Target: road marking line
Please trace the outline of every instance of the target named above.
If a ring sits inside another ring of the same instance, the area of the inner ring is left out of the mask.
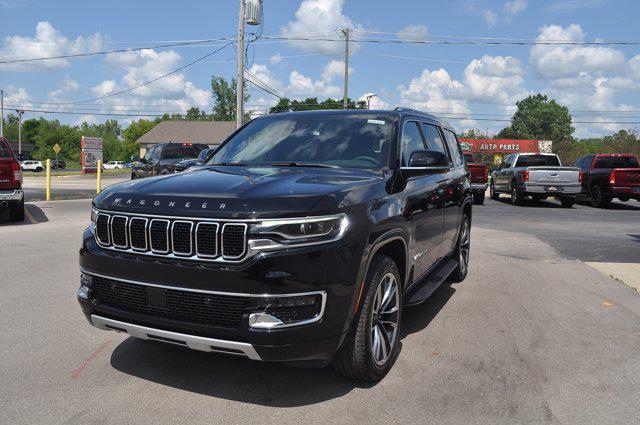
[[[31,224],[36,224],[39,222],[37,222],[29,211],[27,207],[25,205],[25,215]]]
[[[99,346],[98,349],[93,352],[90,356],[86,358],[78,368],[74,370],[70,378],[74,380],[80,376],[87,367],[91,361],[95,360],[106,348],[113,340],[108,340]]]

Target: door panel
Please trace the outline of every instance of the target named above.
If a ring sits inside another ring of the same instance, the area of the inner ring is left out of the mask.
[[[459,144],[454,133],[446,129],[440,129],[444,134],[453,168],[443,177],[442,188],[445,192],[440,195],[443,209],[443,241],[439,253],[439,257],[442,258],[449,254],[455,247],[457,240],[457,235],[460,227],[461,213],[461,202],[464,195],[465,187],[465,183],[467,172],[465,168]]]

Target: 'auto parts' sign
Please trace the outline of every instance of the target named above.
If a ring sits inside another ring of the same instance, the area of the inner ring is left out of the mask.
[[[82,166],[83,174],[88,173],[95,173],[97,170],[98,161],[102,159],[103,145],[101,137],[94,137],[82,136]]]
[[[501,153],[536,152],[551,152],[551,142],[546,141],[532,140],[493,139],[460,139],[460,144],[463,151],[467,151],[481,153]]]

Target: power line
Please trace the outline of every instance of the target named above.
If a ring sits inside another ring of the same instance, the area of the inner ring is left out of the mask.
[[[87,103],[108,98],[129,92],[142,87],[153,83],[176,73],[198,62],[199,62],[229,46],[233,42],[229,42],[223,46],[180,67],[160,76],[123,90],[106,95],[80,101],[66,102],[52,102],[32,101],[13,96],[14,98],[29,102],[54,105],[67,105]]]
[[[188,41],[176,43],[170,43],[151,46],[130,48],[116,49],[103,51],[72,54],[61,55],[45,57],[27,58],[23,59],[3,60],[0,61],[0,65],[5,64],[25,63],[26,62],[43,61],[61,59],[66,59],[102,55],[114,53],[123,53],[143,50],[152,49],[157,49],[182,46],[192,45],[212,42],[215,41],[219,41],[232,40],[232,37],[228,37],[224,38],[193,41]]]

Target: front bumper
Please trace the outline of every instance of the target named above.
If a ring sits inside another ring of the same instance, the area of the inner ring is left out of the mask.
[[[523,186],[524,192],[527,194],[542,194],[550,196],[574,196],[580,194],[582,189],[581,185],[571,185],[555,184],[551,183],[547,184],[543,184],[525,183]],[[556,188],[556,190],[552,190],[551,188]]]
[[[480,192],[484,192],[486,191],[488,187],[488,183],[470,183],[470,189],[475,192],[477,191]]]
[[[0,190],[0,201],[15,202],[19,202],[23,200],[24,194],[22,189],[15,189],[11,190]]]
[[[80,254],[80,269],[87,274],[165,290],[217,294],[255,298],[289,298],[311,294],[322,294],[321,312],[311,320],[290,326],[267,328],[252,327],[251,315],[255,307],[245,312],[237,326],[222,326],[188,321],[128,308],[120,308],[98,299],[89,290],[85,297],[78,293],[78,301],[89,323],[99,328],[123,331],[135,337],[157,340],[201,350],[241,355],[257,360],[301,363],[307,365],[326,365],[336,353],[352,320],[351,308],[357,295],[356,284],[362,254],[347,237],[338,242],[275,253],[247,264],[235,265],[220,265],[157,260],[126,253],[116,253],[98,247],[91,231],[87,230],[84,235],[84,242]]]

